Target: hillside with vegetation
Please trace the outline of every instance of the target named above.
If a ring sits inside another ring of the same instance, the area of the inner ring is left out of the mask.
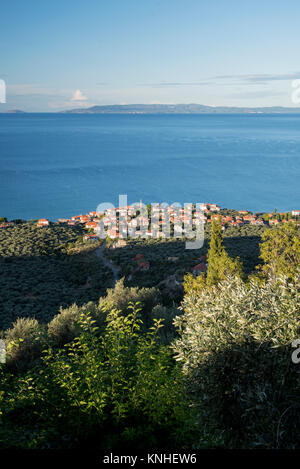
[[[164,281],[168,276],[175,275],[180,280],[197,265],[208,252],[211,235],[211,226],[205,226],[205,240],[202,248],[195,250],[187,250],[185,246],[185,239],[178,239],[174,238],[166,239],[151,239],[146,240],[138,239],[131,239],[127,240],[126,246],[111,249],[108,245],[105,251],[106,256],[121,267],[120,275],[126,278],[126,284],[130,286],[155,286]],[[260,263],[259,254],[259,244],[265,228],[260,226],[245,225],[241,227],[229,226],[224,232],[224,243],[227,251],[231,257],[239,257],[243,265],[243,269],[246,276],[255,271],[256,265]],[[137,256],[142,256],[143,259],[148,262],[150,267],[147,272],[137,268]]]
[[[33,317],[42,322],[48,322],[59,311],[60,307],[66,307],[74,303],[81,305],[90,300],[97,300],[111,284],[112,275],[110,270],[96,257],[94,251],[89,244],[83,241],[84,231],[80,226],[73,227],[54,225],[41,228],[31,223],[19,223],[0,230],[0,329],[6,329],[19,317]]]
[[[94,268],[96,244],[84,242],[82,228],[53,226],[38,228],[25,224],[2,231],[1,272],[5,269],[8,292],[19,292],[16,274],[19,264],[30,293],[41,273],[37,261],[53,267],[53,277],[44,278],[41,287],[45,302],[53,296],[58,304],[61,300],[62,285],[68,294],[65,304],[57,311],[43,313],[42,302],[39,314],[22,313],[22,307],[2,328],[2,338],[6,344],[6,363],[1,364],[0,419],[0,443],[2,448],[81,448],[121,450],[178,448],[187,449],[214,448],[300,448],[299,409],[299,366],[291,360],[292,343],[300,337],[300,275],[299,268],[300,254],[299,227],[291,223],[269,228],[258,226],[229,227],[223,230],[217,218],[207,227],[205,244],[199,253],[185,251],[183,240],[130,240],[122,247],[115,248],[108,243],[104,251],[120,269],[121,278],[114,288],[109,288],[109,274],[99,262]],[[66,273],[55,282],[54,272],[59,272],[65,264],[76,272],[83,283],[86,276],[93,276],[94,269],[99,283],[76,299],[71,295],[80,282]],[[174,276],[182,291],[171,297],[166,278]],[[208,268],[196,273],[194,267],[204,255]],[[14,311],[15,306],[6,307],[2,296],[5,311]],[[72,286],[66,290],[67,278]],[[9,274],[15,279],[9,283]]]

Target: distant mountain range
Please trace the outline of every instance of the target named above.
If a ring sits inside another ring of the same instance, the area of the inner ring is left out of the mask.
[[[229,113],[300,113],[300,108],[288,108],[279,106],[254,108],[234,107],[219,106],[215,107],[197,104],[127,104],[125,105],[106,105],[100,106],[98,105],[87,108],[81,108],[62,111],[60,113],[71,114],[149,114],[206,114]]]
[[[78,108],[61,111],[58,113],[69,114],[236,114],[240,113],[245,114],[279,114],[296,113],[300,114],[300,108],[292,107],[291,108],[278,106],[268,107],[259,107],[255,108],[245,107],[216,106],[216,107],[197,104],[128,104],[120,105],[117,104],[113,105],[97,105],[86,108]],[[17,110],[8,110],[3,113],[16,114],[26,113],[25,111]]]

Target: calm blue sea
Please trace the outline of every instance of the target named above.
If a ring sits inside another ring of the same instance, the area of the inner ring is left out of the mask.
[[[223,207],[259,211],[300,209],[300,115],[88,115],[34,114],[12,115],[0,114],[0,216],[29,219],[43,217],[54,219],[94,210],[101,201],[117,204],[118,194],[128,194],[128,204],[141,200],[146,203],[159,202],[215,202]]]

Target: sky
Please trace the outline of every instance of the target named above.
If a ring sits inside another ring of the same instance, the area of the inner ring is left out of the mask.
[[[250,107],[279,105],[291,107],[300,106],[292,97],[294,80],[300,79],[299,47],[300,43],[300,2],[292,0],[253,0],[249,1],[223,0],[84,0],[13,0],[1,3],[0,18],[0,79],[6,83],[6,104],[0,103],[0,112],[10,109],[20,109],[28,111],[51,112],[74,108],[110,104],[163,103],[196,103],[214,106],[235,106]]]

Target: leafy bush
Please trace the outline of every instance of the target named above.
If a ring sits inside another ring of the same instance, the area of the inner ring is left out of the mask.
[[[49,349],[43,360],[43,364],[24,375],[7,378],[2,387],[4,395],[0,401],[0,415],[3,411],[3,424],[0,428],[0,438],[4,447],[27,448],[48,448],[95,447],[108,450],[112,448],[141,449],[175,447],[191,444],[196,428],[196,423],[185,395],[184,383],[179,368],[174,363],[170,347],[162,345],[158,337],[159,321],[145,334],[141,333],[142,324],[137,308],[132,306],[131,311],[126,317],[115,310],[108,312],[106,328],[103,335],[99,337],[95,321],[90,316],[82,315],[80,319],[81,335],[61,350]]]
[[[7,362],[9,366],[20,368],[25,368],[31,366],[34,361],[40,356],[42,347],[45,345],[46,339],[45,331],[44,327],[40,325],[36,319],[24,318],[20,318],[14,323],[12,328],[6,331],[5,337],[7,348]]]
[[[79,334],[79,328],[78,323],[80,319],[81,314],[81,310],[75,303],[72,306],[66,309],[61,309],[59,314],[56,315],[48,325],[48,335],[50,339],[52,339],[57,346],[62,346],[71,341]]]
[[[260,245],[261,258],[264,262],[260,269],[262,273],[268,276],[274,276],[285,275],[292,279],[296,269],[300,263],[300,229],[291,222],[286,224],[266,230],[262,237],[262,242]]]
[[[56,315],[48,325],[48,337],[56,346],[61,347],[70,342],[81,334],[80,321],[82,317],[91,316],[93,320],[96,320],[97,326],[104,326],[107,312],[105,310],[104,306],[98,306],[96,303],[90,302],[89,303],[79,306],[75,304],[65,309],[61,308],[60,313]]]
[[[154,307],[151,314],[152,320],[161,320],[164,327],[159,330],[160,336],[163,342],[167,344],[171,342],[176,334],[176,331],[173,323],[174,319],[177,315],[182,314],[181,310],[175,307],[167,307],[159,304]]]
[[[149,288],[127,287],[124,286],[124,278],[121,278],[116,284],[114,289],[108,289],[105,297],[100,298],[99,303],[99,308],[109,305],[109,307],[122,311],[125,315],[130,309],[130,304],[140,302],[141,307],[143,322],[146,327],[151,326],[151,312],[154,306],[158,304],[160,300],[160,292],[155,288]]]
[[[180,338],[175,341],[174,346],[176,358],[182,365],[191,387],[196,394],[205,424],[211,434],[216,434],[226,447],[238,447],[291,448],[300,446],[299,411],[300,407],[299,392],[300,377],[296,366],[291,359],[291,343],[300,336],[300,273],[291,284],[284,278],[270,280],[261,285],[254,280],[245,285],[239,278],[228,278],[217,286],[195,294],[191,291],[186,295],[183,303],[184,315],[175,317],[175,323],[179,330]]]

